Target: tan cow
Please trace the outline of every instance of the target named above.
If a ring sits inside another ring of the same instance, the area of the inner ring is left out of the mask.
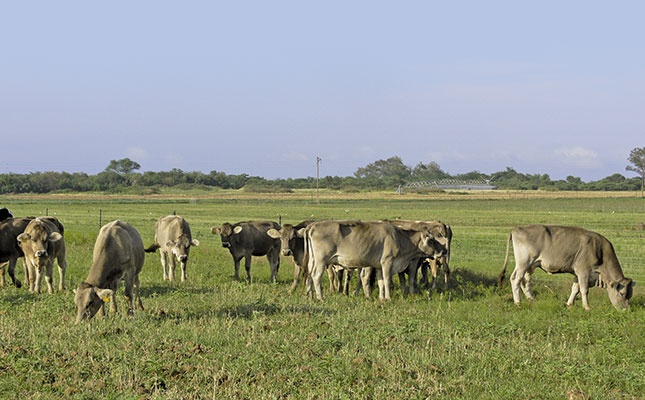
[[[17,237],[22,233],[33,218],[34,217],[24,218],[10,218],[0,221],[0,287],[4,287],[6,283],[5,274],[5,266],[8,271],[10,277],[14,285],[19,289],[23,284],[15,277],[15,268],[18,258],[25,256],[18,242]],[[25,281],[29,282],[29,273],[26,264],[23,262],[25,269]]]
[[[245,258],[245,267],[247,274],[247,280],[251,283],[251,268],[252,256],[262,256],[266,255],[270,264],[271,272],[271,281],[275,283],[280,261],[280,238],[272,238],[267,235],[267,231],[272,228],[278,230],[282,229],[278,223],[271,221],[247,221],[233,224],[225,223],[219,228],[214,226],[211,230],[212,234],[220,234],[223,247],[228,248],[233,258],[235,270],[235,279],[240,280],[239,271],[241,258]]]
[[[54,293],[52,276],[54,261],[57,261],[60,279],[58,288],[59,292],[65,289],[65,274],[67,266],[66,259],[66,250],[64,236],[64,227],[55,217],[39,217],[29,222],[23,233],[18,236],[17,239],[24,254],[24,260],[28,274],[30,291],[34,291],[40,293],[42,277],[44,272],[49,294]]]
[[[588,291],[589,287],[598,284],[606,287],[611,302],[616,309],[626,309],[633,292],[634,281],[624,276],[612,244],[602,235],[579,227],[544,225],[528,225],[514,228],[508,237],[506,256],[503,268],[499,276],[498,283],[500,287],[505,275],[511,241],[513,246],[516,265],[510,279],[515,304],[520,304],[520,287],[528,299],[534,299],[531,287],[531,275],[538,267],[549,273],[570,273],[576,276],[567,305],[571,307],[579,291],[585,309],[589,311]]]
[[[322,301],[321,278],[326,267],[335,264],[347,268],[357,268],[370,267],[378,269],[377,278],[379,285],[379,298],[385,300],[391,299],[390,280],[391,275],[406,270],[412,260],[427,256],[441,256],[446,252],[447,239],[436,230],[426,228],[415,230],[399,228],[389,222],[333,221],[321,221],[309,225],[305,230],[305,244],[308,257],[308,268],[317,298]]]
[[[175,215],[171,215],[159,218],[156,224],[155,237],[155,243],[144,250],[147,252],[153,252],[160,248],[161,262],[164,280],[174,281],[174,273],[177,259],[181,267],[181,281],[183,282],[187,279],[186,272],[186,267],[191,246],[199,246],[199,241],[192,238],[191,231],[188,222],[182,217]],[[169,264],[168,273],[166,271],[167,264]]]
[[[77,315],[76,322],[91,318],[100,310],[99,316],[104,316],[104,302],[110,301],[110,308],[112,312],[117,313],[115,294],[121,280],[125,280],[125,294],[128,307],[128,314],[134,314],[133,298],[136,294],[137,305],[140,310],[144,310],[139,294],[139,274],[145,260],[144,246],[140,235],[136,229],[126,222],[115,220],[103,226],[100,231],[94,246],[93,255],[93,262],[86,281],[80,283],[75,291],[75,297],[74,301],[77,307]]]

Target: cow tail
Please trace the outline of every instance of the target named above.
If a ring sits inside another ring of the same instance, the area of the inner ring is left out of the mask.
[[[156,250],[160,248],[160,245],[156,243],[154,244],[153,244],[149,247],[143,250],[148,253],[152,253],[156,251]]]
[[[508,261],[509,259],[509,255],[510,247],[512,240],[512,232],[511,232],[508,237],[506,253],[504,264],[502,269],[498,277],[498,286],[500,289],[502,285],[504,280]]]

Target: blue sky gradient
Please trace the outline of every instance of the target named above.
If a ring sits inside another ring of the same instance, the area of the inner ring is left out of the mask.
[[[555,1],[526,2],[510,1],[342,1],[239,1],[35,2],[7,2],[0,7],[0,132],[3,151],[0,173],[37,171],[100,172],[111,160],[130,156],[148,170],[222,171],[279,178],[314,176],[316,155],[322,157],[321,174],[346,176],[370,162],[399,154],[407,164],[436,162],[451,174],[478,170],[489,173],[512,167],[524,173],[547,173],[556,180],[573,174],[592,181],[617,172],[631,176],[625,169],[630,149],[645,146],[645,52],[643,47],[645,2]]]

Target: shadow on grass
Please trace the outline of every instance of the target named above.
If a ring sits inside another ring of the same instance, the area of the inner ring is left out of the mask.
[[[472,299],[491,294],[497,291],[497,279],[494,277],[488,276],[465,269],[461,268],[457,268],[451,272],[450,278],[448,282],[448,288],[445,292],[454,298],[467,299]],[[431,296],[437,292],[431,290],[430,292]],[[437,291],[441,293],[441,288]]]
[[[314,314],[327,315],[335,314],[336,310],[326,308],[307,305],[299,305],[282,307],[278,304],[265,302],[262,297],[254,302],[237,306],[223,307],[218,309],[198,311],[188,310],[180,312],[168,312],[158,309],[149,311],[154,318],[162,320],[181,320],[223,318],[232,319],[238,318],[243,319],[252,319],[261,316],[267,316],[279,314],[297,314],[310,315]]]
[[[149,297],[153,295],[166,295],[166,294],[179,291],[194,294],[207,294],[213,292],[213,288],[194,288],[182,287],[181,284],[172,284],[168,283],[170,284],[162,285],[142,286],[140,289],[140,294],[142,298]]]

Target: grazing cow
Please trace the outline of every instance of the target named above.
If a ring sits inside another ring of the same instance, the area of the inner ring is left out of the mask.
[[[422,262],[421,269],[422,275],[421,284],[427,287],[428,285],[428,277],[427,270],[429,265],[433,279],[431,289],[437,289],[437,279],[439,270],[443,268],[444,278],[444,282],[446,289],[448,286],[448,281],[450,273],[450,269],[449,265],[451,253],[452,231],[451,227],[444,224],[447,234],[448,243],[447,248],[447,252],[443,257],[429,258]]]
[[[420,257],[441,256],[446,252],[447,239],[438,232],[427,227],[417,230],[399,228],[389,222],[333,221],[321,221],[309,225],[305,231],[305,240],[310,276],[318,299],[322,301],[321,278],[324,270],[327,266],[336,264],[346,268],[372,267],[381,271],[377,276],[379,287],[379,299],[390,300],[390,278],[392,274],[401,272],[408,268],[411,261]]]
[[[0,287],[4,287],[6,283],[5,276],[5,266],[8,265],[8,273],[14,285],[18,288],[22,286],[21,282],[15,277],[15,268],[18,258],[25,256],[18,243],[17,237],[22,233],[33,218],[29,218],[10,218],[0,221]],[[25,280],[29,281],[27,265],[23,262],[25,269]]]
[[[53,294],[52,276],[54,261],[57,260],[60,280],[58,289],[61,291],[65,289],[65,273],[67,267],[63,225],[54,217],[39,217],[30,221],[22,234],[18,235],[17,239],[24,255],[24,262],[28,271],[30,291],[40,292],[42,277],[44,271],[49,294]]]
[[[13,218],[13,216],[11,212],[6,208],[0,208],[0,222],[9,218]]]
[[[588,288],[596,284],[606,287],[611,304],[617,309],[626,309],[633,292],[634,281],[624,276],[612,244],[602,235],[579,227],[542,225],[529,225],[514,228],[508,237],[506,256],[503,268],[499,276],[498,285],[501,286],[505,275],[510,245],[512,240],[516,265],[510,279],[514,301],[518,306],[520,302],[520,286],[528,300],[535,299],[531,289],[531,274],[539,267],[549,273],[570,273],[575,275],[575,279],[567,306],[572,306],[579,291],[585,309],[589,311]]]
[[[199,241],[192,238],[191,231],[188,222],[183,218],[176,215],[171,215],[159,218],[156,224],[155,237],[155,243],[145,250],[147,252],[153,252],[160,248],[161,262],[164,280],[174,281],[174,274],[176,263],[175,258],[180,262],[181,268],[181,280],[183,283],[186,279],[186,266],[191,246],[199,246]],[[168,274],[166,271],[167,262],[169,263]]]
[[[252,256],[262,256],[266,255],[270,264],[271,272],[271,281],[275,283],[280,261],[280,239],[271,237],[266,234],[269,229],[275,229],[279,231],[281,228],[278,223],[271,221],[247,221],[233,224],[225,223],[219,228],[214,226],[211,230],[212,234],[220,234],[223,247],[228,248],[233,258],[235,269],[235,279],[240,280],[239,271],[241,258],[245,258],[245,267],[247,275],[247,280],[251,283],[251,268]]]
[[[99,316],[104,316],[104,302],[111,300],[111,312],[117,313],[115,294],[121,280],[125,280],[125,294],[128,307],[128,314],[134,314],[133,295],[136,295],[137,306],[140,310],[144,310],[139,294],[139,275],[145,259],[144,246],[140,235],[136,229],[126,222],[115,220],[105,225],[101,228],[94,246],[93,255],[93,262],[86,281],[80,283],[75,291],[75,297],[74,301],[77,307],[77,323],[85,319],[90,319],[100,310]]]

